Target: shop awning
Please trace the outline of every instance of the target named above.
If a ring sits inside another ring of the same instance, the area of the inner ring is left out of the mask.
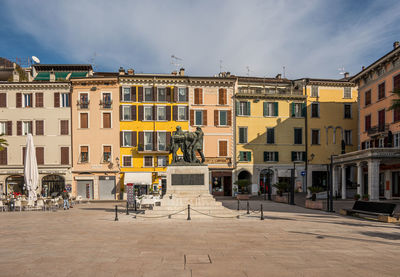
[[[152,173],[150,172],[137,172],[133,173],[127,172],[128,173],[124,173],[124,183],[125,185],[130,183],[136,185],[151,185],[152,183]]]
[[[39,72],[35,78],[35,81],[49,81],[50,79],[50,72]]]

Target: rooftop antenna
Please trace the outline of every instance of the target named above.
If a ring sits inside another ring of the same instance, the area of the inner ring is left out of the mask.
[[[183,62],[182,64],[183,59],[179,58],[173,54],[171,56],[171,64],[175,66],[177,71],[181,68],[183,68]]]
[[[338,68],[339,72],[339,74],[343,75],[344,76],[346,72],[344,66],[342,65],[343,66]]]
[[[96,71],[96,63],[95,61],[97,56],[99,56],[95,51],[93,55],[93,56],[90,57],[88,61],[89,61],[89,62],[92,66],[94,71]]]
[[[220,74],[222,71],[222,67],[223,69],[222,63],[223,65],[223,60],[219,60],[220,66]]]
[[[283,78],[286,78],[285,66],[283,66]]]
[[[34,56],[31,57],[31,58],[36,64],[40,64],[40,61],[38,57]]]

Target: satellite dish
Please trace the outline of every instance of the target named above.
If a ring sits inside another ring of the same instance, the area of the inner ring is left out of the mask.
[[[35,56],[32,56],[32,60],[36,63],[39,64],[40,62],[39,58]]]

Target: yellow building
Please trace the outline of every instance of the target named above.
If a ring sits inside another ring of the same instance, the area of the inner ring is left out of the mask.
[[[302,187],[303,179],[300,172],[304,171],[305,151],[305,120],[304,116],[306,96],[303,95],[302,87],[296,87],[293,82],[287,79],[282,79],[279,75],[275,78],[238,77],[235,97],[236,105],[236,115],[235,119],[236,133],[236,167],[235,180],[248,179],[251,184],[251,193],[255,194],[259,191],[263,194],[266,186],[266,192],[276,193],[272,185],[278,182],[291,182],[291,171],[296,163],[295,175],[296,187]]]
[[[306,88],[307,102],[307,147],[306,151],[308,164],[307,169],[307,176],[306,187],[315,186],[326,188],[328,181],[329,173],[328,175],[331,155],[339,155],[342,151],[342,140],[345,153],[357,150],[358,140],[358,126],[357,89],[354,83],[348,81],[347,74],[343,80],[308,79],[296,80],[300,86],[302,84]],[[349,168],[346,176],[350,176],[349,179],[356,173],[355,170]],[[356,191],[356,184],[353,184],[354,194]]]
[[[134,74],[133,70],[128,70],[127,74],[122,68],[119,73],[120,97],[120,161],[122,185],[133,184],[138,189],[140,194],[158,190],[166,187],[166,166],[171,162],[171,155],[169,151],[169,143],[172,132],[179,126],[185,131],[189,130],[188,121],[188,84],[181,70],[180,75],[162,75]]]

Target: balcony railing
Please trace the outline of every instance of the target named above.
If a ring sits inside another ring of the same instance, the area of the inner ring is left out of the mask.
[[[77,105],[78,105],[80,109],[88,109],[89,103],[90,105],[90,100],[79,100],[77,101]]]
[[[168,152],[169,150],[169,146],[167,145],[163,147],[159,147],[158,149],[153,147],[153,144],[148,145],[142,144],[138,144],[138,151],[141,152]]]
[[[111,109],[112,107],[112,100],[100,100],[100,106],[102,106],[102,108],[107,109]]]
[[[367,131],[368,133],[368,135],[372,135],[381,133],[386,132],[390,131],[389,130],[389,124],[380,124],[382,125],[377,125],[372,127]]]
[[[239,88],[239,93],[242,94],[254,94],[261,95],[259,94],[271,95],[275,94],[284,95],[303,95],[303,91],[301,90],[287,88],[253,88],[241,87],[243,88]]]

